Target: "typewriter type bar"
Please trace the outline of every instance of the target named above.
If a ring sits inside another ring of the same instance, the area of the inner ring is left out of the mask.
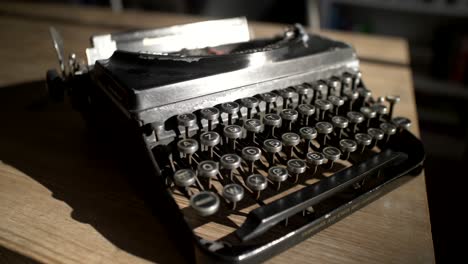
[[[301,26],[296,25],[287,29],[283,35],[267,40],[256,40],[204,48],[176,51],[165,55],[117,51],[108,59],[97,61],[85,79],[90,88],[85,93],[86,100],[77,99],[80,109],[110,118],[98,118],[103,123],[118,118],[123,120],[124,126],[134,132],[130,137],[145,145],[141,152],[150,160],[147,178],[159,181],[164,200],[158,200],[173,211],[168,217],[169,221],[179,223],[173,230],[187,229],[194,243],[192,256],[200,262],[256,263],[292,246],[365,205],[419,173],[424,159],[424,151],[420,142],[408,131],[411,121],[406,118],[392,116],[400,97],[394,96],[374,98],[362,80],[356,55],[351,47],[343,43],[305,33]],[[150,192],[149,199],[157,194]],[[182,235],[181,240],[189,239]]]

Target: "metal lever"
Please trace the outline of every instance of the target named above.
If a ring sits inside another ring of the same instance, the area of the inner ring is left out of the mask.
[[[243,241],[252,239],[264,233],[272,227],[282,221],[296,214],[301,212],[310,206],[314,206],[322,201],[364,179],[365,177],[393,164],[398,163],[408,158],[407,154],[400,152],[396,152],[388,149],[359,164],[352,166],[316,183],[275,201],[269,204],[265,205],[250,212],[242,226],[236,232],[237,236]]]

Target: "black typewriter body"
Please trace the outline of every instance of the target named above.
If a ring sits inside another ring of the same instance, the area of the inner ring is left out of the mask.
[[[155,213],[167,222],[188,260],[198,262],[257,263],[283,251],[336,222],[419,174],[425,156],[421,142],[407,130],[410,124],[408,119],[392,116],[394,104],[398,102],[398,96],[374,98],[361,79],[356,53],[349,45],[307,33],[298,25],[286,30],[285,35],[265,40],[256,40],[160,53],[117,50],[108,58],[98,60],[84,71],[64,78],[48,71],[49,90],[56,95],[58,90],[68,91],[74,105],[101,134],[126,146],[123,154],[133,181],[137,182],[143,196]]]

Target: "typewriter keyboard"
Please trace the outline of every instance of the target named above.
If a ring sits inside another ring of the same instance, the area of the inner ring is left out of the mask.
[[[154,147],[160,160],[164,161],[159,164],[177,203],[197,235],[205,239],[235,243],[240,240],[234,233],[243,223],[249,212],[303,188],[312,185],[381,151],[394,134],[410,126],[410,121],[403,117],[393,117],[394,106],[399,102],[399,96],[392,96],[373,98],[371,93],[359,80],[359,75],[344,74],[340,76],[256,95],[202,109],[174,117],[176,138],[169,144]],[[311,206],[301,212],[283,219],[271,233],[296,225],[314,216],[315,208]],[[363,181],[353,185],[357,192]]]

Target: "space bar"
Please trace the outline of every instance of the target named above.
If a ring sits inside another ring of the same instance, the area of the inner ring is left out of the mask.
[[[406,154],[399,152],[394,152],[390,150],[386,150],[361,163],[352,166],[316,183],[290,194],[271,203],[258,208],[251,211],[242,225],[236,231],[237,235],[243,242],[259,236],[278,223],[304,210],[308,207],[316,204],[361,180],[365,177],[383,168],[403,160],[407,158]]]

